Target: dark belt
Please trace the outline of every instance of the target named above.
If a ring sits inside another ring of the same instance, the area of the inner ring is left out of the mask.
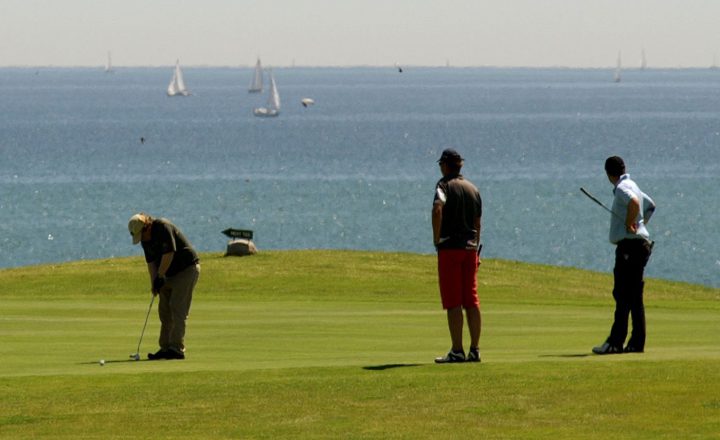
[[[648,251],[652,251],[655,242],[651,240],[647,239],[640,237],[642,238],[630,239],[623,239],[618,242],[616,246],[625,246],[642,245],[646,247]]]

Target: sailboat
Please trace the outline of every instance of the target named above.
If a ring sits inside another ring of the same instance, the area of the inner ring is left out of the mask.
[[[647,61],[644,48],[643,50],[642,48],[641,54],[641,58],[640,69],[642,70],[646,70],[647,66]]]
[[[189,96],[190,92],[188,91],[184,82],[182,71],[179,64],[179,60],[177,60],[173,76],[167,90],[167,96]]]
[[[618,83],[621,82],[621,54],[619,51],[617,60],[617,64],[614,75],[614,82]]]
[[[105,73],[113,73],[114,71],[112,67],[112,65],[111,52],[108,52],[107,57],[107,61],[105,67]]]
[[[265,107],[255,108],[253,112],[255,116],[264,117],[274,117],[279,115],[280,109],[280,98],[276,84],[272,71],[269,72],[270,84],[270,88],[267,106]]]
[[[248,90],[249,93],[257,93],[262,92],[263,88],[263,72],[261,62],[259,57],[255,67],[253,78]]]

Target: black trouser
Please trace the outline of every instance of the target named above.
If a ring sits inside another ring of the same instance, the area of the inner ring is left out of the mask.
[[[614,272],[614,284],[613,295],[616,305],[614,316],[614,322],[607,342],[616,347],[622,347],[628,332],[628,322],[629,314],[632,318],[632,333],[628,345],[640,350],[644,349],[646,334],[645,314],[643,300],[643,292],[644,284],[643,277],[644,269],[649,259],[652,248],[651,242],[641,239],[628,239],[620,241],[617,245]]]

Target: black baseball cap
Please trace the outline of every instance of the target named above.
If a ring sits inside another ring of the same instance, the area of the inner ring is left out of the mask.
[[[443,151],[440,158],[437,162],[440,163],[456,163],[464,160],[460,154],[454,149],[448,148]]]

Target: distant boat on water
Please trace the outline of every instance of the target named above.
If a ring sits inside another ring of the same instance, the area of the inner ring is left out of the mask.
[[[616,68],[614,74],[614,82],[619,83],[620,83],[622,79],[621,73],[622,67],[621,58],[621,54],[622,53],[618,52],[617,63]]]
[[[174,71],[173,76],[168,86],[167,93],[168,96],[189,96],[190,94],[185,84],[182,71],[180,67],[179,61],[177,59]]]
[[[646,50],[642,49],[641,53],[640,70],[646,70],[647,66],[647,61],[645,51]]]
[[[113,73],[114,71],[112,65],[112,63],[111,52],[108,52],[107,57],[107,59],[105,67],[105,73]]]
[[[280,109],[280,98],[276,83],[273,75],[272,71],[269,71],[270,88],[269,92],[268,101],[266,107],[255,108],[253,112],[255,116],[262,117],[275,117],[279,115]]]
[[[262,92],[263,88],[263,71],[260,58],[258,57],[254,71],[254,74],[248,90],[249,93],[257,93]]]

